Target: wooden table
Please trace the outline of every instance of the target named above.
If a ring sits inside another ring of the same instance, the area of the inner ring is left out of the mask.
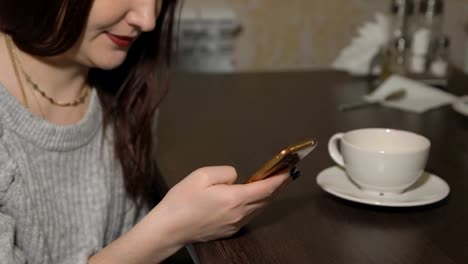
[[[338,111],[338,104],[357,100],[369,90],[365,80],[332,71],[317,72],[265,73],[222,75],[181,74],[176,76],[170,94],[161,109],[158,132],[159,142],[158,161],[162,172],[172,186],[196,168],[209,165],[231,165],[236,167],[241,180],[246,178],[282,147],[309,137],[319,139],[319,147],[299,165],[303,176],[293,183],[258,217],[232,238],[194,245],[200,263],[276,264],[322,263],[468,263],[468,118],[456,113],[448,106],[419,115],[381,107],[367,108],[343,113]],[[443,178],[451,187],[451,194],[441,202],[427,206],[407,208],[393,208],[364,205],[340,199],[324,192],[316,183],[317,173],[334,164],[327,153],[327,142],[332,134],[362,127],[382,127],[403,129],[419,133],[429,138],[432,144],[427,170]],[[468,93],[457,80],[458,93]]]

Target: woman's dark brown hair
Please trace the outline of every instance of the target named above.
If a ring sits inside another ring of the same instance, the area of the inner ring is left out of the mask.
[[[173,28],[177,0],[162,0],[162,6],[153,31],[144,33],[137,39],[130,49],[124,63],[116,69],[108,71],[92,69],[89,74],[89,82],[96,88],[104,110],[104,128],[113,127],[115,153],[121,164],[124,176],[125,187],[129,195],[140,205],[154,206],[159,200],[165,189],[164,183],[157,171],[156,163],[153,157],[153,137],[152,130],[155,111],[167,91]],[[60,54],[71,48],[81,38],[92,4],[94,0],[48,0],[47,2],[34,0],[17,0],[13,1],[0,1],[0,30],[12,36],[14,42],[21,50],[37,56],[51,56]]]

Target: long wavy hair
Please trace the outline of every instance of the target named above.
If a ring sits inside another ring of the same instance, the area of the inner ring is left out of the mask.
[[[152,207],[159,201],[166,190],[164,182],[157,169],[156,162],[153,156],[153,136],[152,131],[155,112],[168,89],[168,77],[171,58],[173,35],[173,28],[177,5],[177,0],[163,0],[154,31],[143,33],[135,42],[130,49],[124,63],[115,69],[107,71],[98,69],[91,69],[88,82],[96,88],[103,107],[104,123],[104,129],[113,128],[114,142],[114,151],[121,164],[126,190],[130,197],[141,206],[145,205]],[[79,39],[83,32],[94,0],[48,0],[47,2],[34,0],[16,0],[14,1],[0,1],[0,30],[10,35],[19,49],[30,54],[38,56],[52,56],[64,53],[72,47]]]

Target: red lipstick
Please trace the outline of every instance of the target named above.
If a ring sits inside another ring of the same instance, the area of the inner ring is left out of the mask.
[[[129,47],[132,42],[135,39],[132,37],[120,36],[109,33],[107,33],[107,35],[112,42],[116,45],[121,48],[125,48]]]

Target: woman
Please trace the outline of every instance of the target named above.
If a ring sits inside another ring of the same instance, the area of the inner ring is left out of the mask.
[[[160,199],[161,187],[151,155],[152,145],[151,131],[153,114],[166,90],[174,13],[177,4],[175,0],[53,0],[46,2],[34,0],[0,1],[0,263],[159,263],[188,243],[211,240],[231,235],[251,219],[288,180],[289,173],[283,173],[262,181],[244,185],[235,184],[236,172],[232,167],[224,166],[200,168],[189,175]]]

